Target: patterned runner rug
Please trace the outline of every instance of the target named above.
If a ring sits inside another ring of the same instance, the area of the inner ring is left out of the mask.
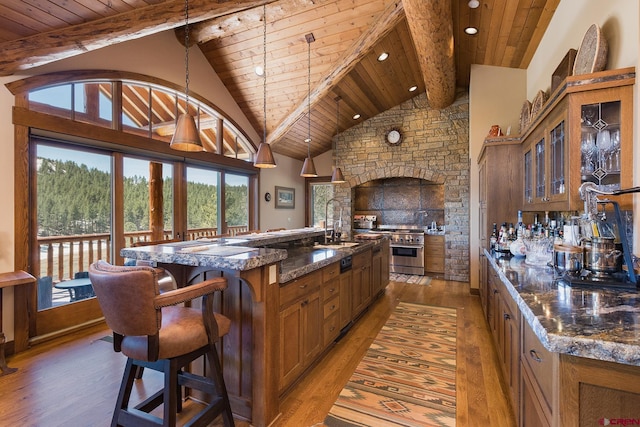
[[[375,339],[331,409],[324,422],[327,427],[362,427],[397,426],[414,427],[437,426],[456,426],[456,309],[405,303],[400,303]]]
[[[427,276],[414,275],[395,273],[390,273],[390,281],[410,283],[424,285],[429,285],[432,279],[431,277]]]

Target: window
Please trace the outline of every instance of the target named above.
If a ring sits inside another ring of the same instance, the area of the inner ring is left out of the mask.
[[[112,197],[111,180],[111,162],[109,156],[59,145],[52,145],[40,140],[36,145],[37,157],[36,188],[37,198],[37,240],[39,248],[39,256],[36,261],[36,273],[38,277],[38,309],[44,309],[91,297],[93,293],[88,282],[86,288],[66,286],[69,280],[86,277],[88,267],[94,256],[109,260],[110,243],[113,239],[111,232],[111,201]]]
[[[125,246],[129,247],[136,242],[152,240],[173,239],[173,189],[172,164],[157,162],[131,157],[125,157],[123,161],[123,207],[125,242]],[[150,191],[157,192],[151,188],[152,176],[152,170],[161,176],[160,180],[154,180],[154,185],[161,186],[162,201],[161,208],[162,216],[160,225],[155,223],[161,220],[150,218]],[[163,239],[152,238],[149,231],[154,228],[162,228]]]
[[[327,226],[331,227],[333,223],[333,208],[331,204],[327,205],[329,201],[333,198],[334,191],[334,186],[329,182],[309,182],[308,190],[309,194],[309,204],[308,208],[309,212],[309,220],[308,225],[316,227],[321,227],[322,225],[321,221],[327,221]]]
[[[210,152],[249,162],[253,160],[255,149],[249,141],[230,119],[203,102],[191,96],[187,107],[185,95],[179,91],[143,82],[124,80],[120,82],[92,79],[92,81],[81,81],[61,84],[35,89],[28,92],[29,109],[102,127],[114,129],[164,142],[169,143],[173,134],[177,117],[188,108],[190,114],[195,117],[205,149]],[[114,105],[121,105],[120,111],[114,112]],[[113,120],[114,114],[120,118],[117,122]]]
[[[29,176],[29,183],[15,180],[15,205],[27,206],[15,216],[16,229],[29,230],[28,236],[16,247],[16,265],[39,278],[34,293],[39,305],[35,320],[30,325],[30,336],[44,335],[96,320],[101,314],[87,275],[88,266],[100,258],[117,265],[127,262],[120,257],[120,248],[141,241],[175,238],[186,240],[208,234],[231,233],[257,227],[255,191],[258,171],[250,162],[254,150],[244,135],[221,113],[196,98],[190,108],[198,116],[202,130],[211,127],[210,141],[215,141],[216,153],[186,153],[173,151],[168,146],[174,124],[172,113],[184,107],[184,95],[171,88],[143,82],[103,79],[98,70],[84,81],[60,82],[61,75],[38,76],[21,81],[10,89],[18,99],[28,99],[28,110],[22,112],[21,122],[16,124],[16,176]],[[52,121],[42,114],[61,118]]]
[[[219,230],[218,218],[219,206],[218,202],[219,198],[219,189],[220,173],[213,170],[189,166],[187,169],[187,223],[189,240],[194,240],[200,237],[204,237],[222,234]]]
[[[241,175],[227,173],[225,176],[225,218],[229,231],[249,231],[249,177]]]

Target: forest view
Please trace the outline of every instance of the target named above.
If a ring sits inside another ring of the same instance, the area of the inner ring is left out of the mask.
[[[111,175],[107,172],[68,161],[38,158],[38,212],[39,236],[74,235],[110,232],[111,222]],[[124,177],[124,210],[125,232],[144,231],[149,229],[149,182],[146,176]],[[217,228],[217,209],[218,203],[217,186],[203,183],[187,182],[188,203],[187,210],[188,228]],[[248,185],[231,185],[227,183],[225,187],[226,201],[226,221],[229,226],[248,225]],[[172,230],[172,179],[164,179],[163,198],[165,230]]]

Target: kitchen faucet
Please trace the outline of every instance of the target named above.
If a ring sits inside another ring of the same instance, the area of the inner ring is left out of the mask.
[[[324,240],[324,244],[326,244],[330,241],[340,241],[341,230],[337,232],[335,225],[330,233],[328,233],[328,207],[329,203],[333,201],[338,203],[340,207],[340,212],[337,229],[340,230],[342,229],[342,214],[343,208],[339,201],[335,197],[330,199],[326,202],[325,209],[325,225]]]

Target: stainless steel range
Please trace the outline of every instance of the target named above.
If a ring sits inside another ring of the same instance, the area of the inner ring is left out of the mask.
[[[424,230],[410,225],[386,225],[378,227],[377,231],[390,235],[390,272],[419,275],[424,275]]]

